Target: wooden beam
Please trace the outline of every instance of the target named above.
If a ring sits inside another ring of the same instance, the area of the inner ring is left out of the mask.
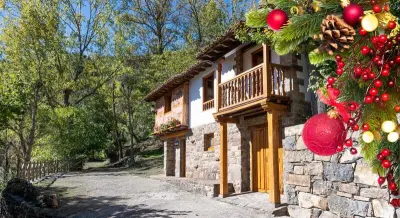
[[[238,117],[233,118],[231,117],[226,117],[220,116],[218,117],[214,117],[217,122],[230,123],[236,124],[240,123]]]
[[[278,160],[279,154],[278,152],[279,148],[280,140],[278,116],[278,110],[269,110],[267,116],[268,134],[267,132],[268,142],[268,167],[269,191],[269,200],[271,203],[278,204],[280,203],[279,176],[279,158]]]
[[[228,154],[227,129],[227,123],[219,123],[220,127],[220,197],[226,197],[228,194],[228,157],[227,152]]]
[[[172,138],[176,138],[185,136],[190,130],[188,129],[184,129],[186,130],[183,130],[171,133],[161,136],[160,137],[161,140],[164,141]]]

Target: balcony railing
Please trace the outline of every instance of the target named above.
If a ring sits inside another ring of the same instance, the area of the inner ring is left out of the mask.
[[[214,108],[215,104],[214,106],[214,99],[207,101],[203,103],[203,111],[204,111]]]
[[[285,84],[285,77],[292,67],[269,63],[266,65],[270,68],[264,72],[264,64],[261,64],[241,74],[226,82],[219,84],[218,88],[220,98],[219,101],[219,106],[218,110],[228,109],[264,98],[277,97],[285,97],[287,91],[289,91]]]

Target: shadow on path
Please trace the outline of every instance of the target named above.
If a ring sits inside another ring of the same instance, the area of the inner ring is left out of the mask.
[[[124,205],[121,201],[126,200],[126,198],[114,197],[107,197],[103,196],[95,197],[75,196],[77,197],[61,197],[61,207],[57,209],[48,209],[49,214],[55,217],[64,217],[85,218],[94,217],[99,218],[112,217],[117,218],[130,217],[147,218],[154,217],[167,218],[181,216],[186,216],[192,212],[190,211],[179,211],[163,209],[156,209],[150,208],[145,204],[141,204],[132,206],[128,206]],[[69,190],[65,188],[57,188],[50,191],[54,192],[63,191]]]

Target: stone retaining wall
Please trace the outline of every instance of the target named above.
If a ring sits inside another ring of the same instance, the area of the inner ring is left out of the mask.
[[[360,155],[353,156],[347,151],[342,155],[337,153],[331,157],[326,157],[315,155],[307,150],[301,136],[303,125],[285,128],[284,132],[285,136],[283,140],[284,154],[284,193],[289,205],[288,210],[291,217],[306,218],[316,217],[323,218],[347,217],[351,218],[356,217],[384,217],[393,218],[400,217],[400,209],[395,210],[388,202],[389,194],[387,189],[380,188],[377,184],[377,175],[373,174],[368,166]]]

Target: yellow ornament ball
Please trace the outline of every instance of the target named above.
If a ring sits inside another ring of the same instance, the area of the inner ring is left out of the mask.
[[[399,133],[395,132],[390,132],[392,133],[389,133],[387,137],[388,141],[394,143],[398,141],[396,140],[398,140],[400,136],[399,137]]]
[[[371,131],[367,131],[363,133],[362,138],[365,143],[371,143],[374,139],[374,135]]]
[[[394,131],[395,130],[397,125],[396,124],[395,122],[391,121],[387,121],[383,122],[381,126],[382,130],[386,133],[390,133]]]
[[[379,24],[378,18],[374,15],[373,14],[369,14],[365,16],[364,16],[361,22],[361,24],[362,28],[369,32],[375,31],[377,28]]]

